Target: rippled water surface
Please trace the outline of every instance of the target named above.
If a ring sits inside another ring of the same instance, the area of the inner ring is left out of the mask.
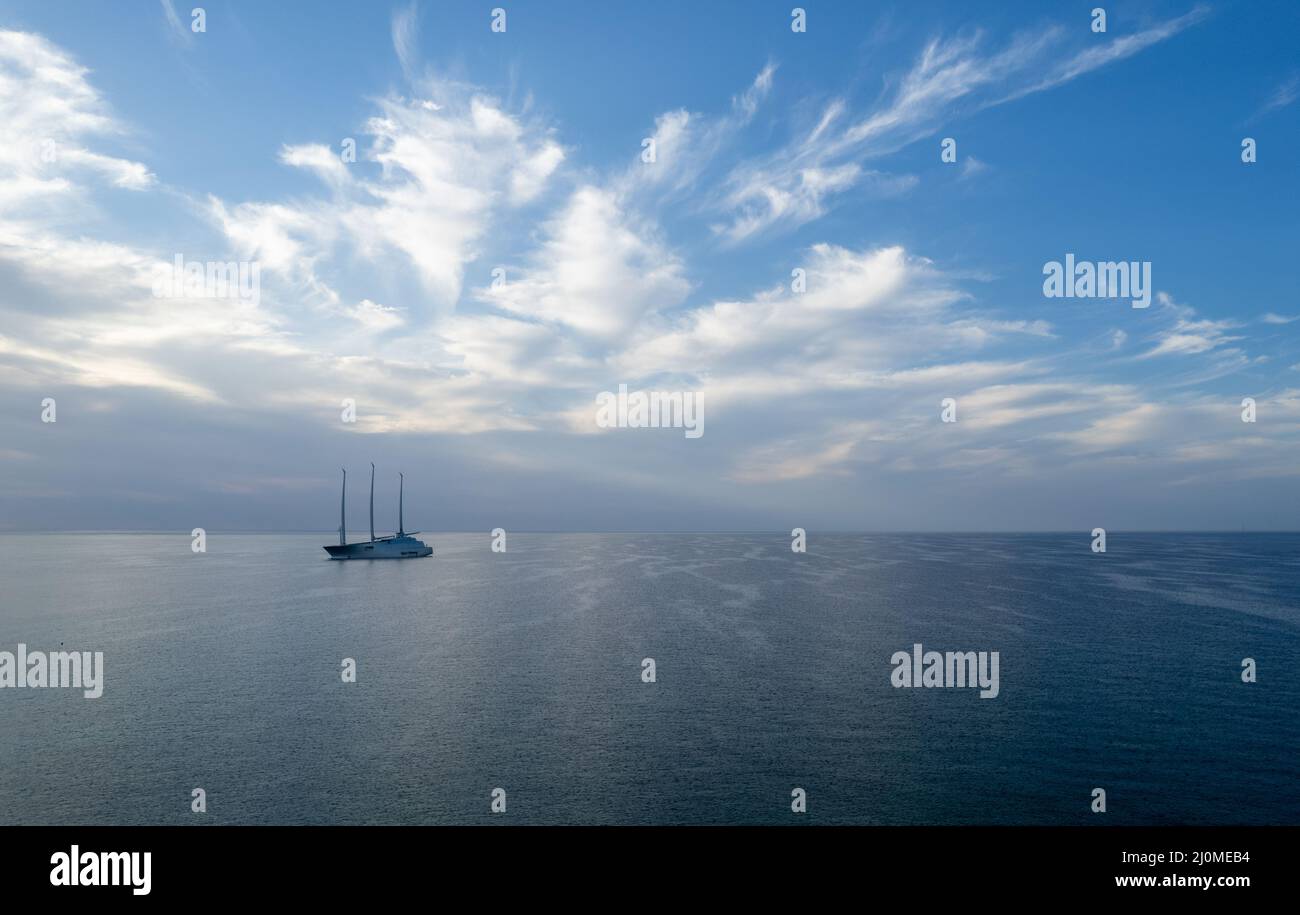
[[[1300,822],[1300,535],[1110,535],[1107,554],[1092,554],[1087,535],[856,535],[811,533],[807,555],[795,555],[781,534],[510,534],[507,554],[490,553],[488,535],[426,535],[433,558],[384,562],[329,562],[320,535],[209,535],[207,554],[192,554],[188,535],[0,535],[0,651],[80,649],[105,652],[106,686],[98,701],[66,689],[0,689],[0,823],[453,823],[491,821],[489,792],[506,788],[508,821],[531,823],[789,823],[792,786],[808,791],[808,823],[1089,823],[1092,788],[1108,790],[1107,824]],[[893,689],[890,656],[918,642],[928,649],[999,651],[1000,696],[982,701],[973,689]],[[208,814],[189,812],[193,787],[207,791]],[[343,658],[357,660],[358,683],[341,682]],[[658,682],[641,682],[642,659],[655,658]],[[1258,683],[1242,683],[1241,662],[1256,659]]]

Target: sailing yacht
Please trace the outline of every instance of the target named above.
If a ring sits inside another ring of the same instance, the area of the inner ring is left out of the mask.
[[[419,532],[405,532],[403,516],[404,476],[399,473],[399,529],[396,534],[378,538],[374,535],[374,464],[371,462],[370,491],[370,540],[348,544],[346,538],[346,469],[343,470],[343,486],[341,504],[341,519],[338,544],[324,546],[331,559],[395,559],[423,557],[432,555],[432,548],[413,536]]]

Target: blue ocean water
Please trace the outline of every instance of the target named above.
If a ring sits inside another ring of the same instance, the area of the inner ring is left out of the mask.
[[[1,535],[0,649],[104,651],[105,695],[93,701],[70,689],[0,689],[0,823],[580,823],[1187,824],[1300,823],[1300,534],[1110,534],[1107,554],[1092,554],[1088,535],[861,535],[812,533],[802,556],[782,534],[509,534],[507,553],[491,553],[489,534],[424,535],[434,558],[391,562],[329,562],[320,547],[329,535],[210,535],[204,555],[182,534]],[[890,656],[917,643],[938,651],[999,651],[1000,695],[987,700],[970,689],[894,689]],[[790,813],[792,788],[807,790],[807,815]],[[494,787],[507,789],[506,814],[488,812]],[[1107,813],[1090,812],[1092,788],[1107,789]],[[192,788],[206,790],[208,813],[190,812]],[[356,659],[357,683],[341,682],[341,659]],[[1241,660],[1255,658],[1259,681],[1242,683]],[[655,658],[657,682],[642,683],[642,659]]]

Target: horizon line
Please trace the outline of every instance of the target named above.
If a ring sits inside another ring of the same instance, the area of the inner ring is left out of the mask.
[[[939,529],[935,528],[897,529],[804,528],[811,533],[897,535],[906,534],[957,534],[980,535],[1013,534],[1076,534],[1091,535],[1091,529]],[[710,529],[563,529],[506,528],[508,533],[553,534],[775,534],[791,536],[780,528]],[[1107,528],[1106,533],[1143,534],[1300,534],[1300,529],[1280,528],[1253,529],[1237,528]],[[191,536],[192,529],[139,528],[135,529],[18,529],[0,530],[0,535],[67,534],[146,534]],[[205,533],[253,535],[316,534],[336,536],[338,529],[215,529],[205,529]],[[423,529],[417,532],[428,535],[443,534],[491,534],[492,529],[460,529],[438,530]]]

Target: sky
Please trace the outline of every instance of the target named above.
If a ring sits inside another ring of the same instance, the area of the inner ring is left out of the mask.
[[[405,473],[407,526],[428,530],[1227,530],[1300,528],[1300,218],[1300,5],[1283,2],[1129,2],[1105,4],[1104,32],[1089,3],[805,3],[800,31],[790,2],[204,3],[61,3],[0,1],[0,530],[334,530],[341,468],[349,468],[351,528],[364,518],[367,465],[377,464],[377,527],[395,525],[397,472]],[[703,435],[672,428],[601,427],[597,399],[624,386],[699,398]],[[1147,308],[1126,297],[1048,297],[1043,270],[1065,260],[1150,265]],[[169,279],[180,264],[239,264],[245,286],[190,288]]]

